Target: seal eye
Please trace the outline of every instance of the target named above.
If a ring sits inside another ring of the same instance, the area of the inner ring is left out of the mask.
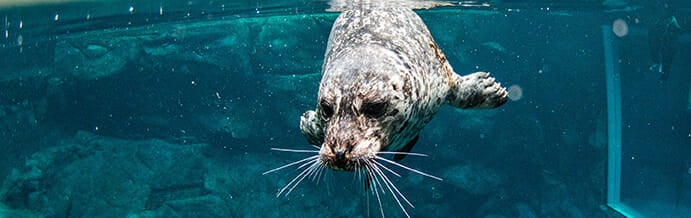
[[[327,119],[334,115],[332,114],[334,113],[333,108],[329,106],[326,102],[321,102],[320,105],[321,109],[321,113],[322,117],[326,119]]]
[[[367,103],[363,104],[361,111],[364,115],[370,118],[378,118],[384,115],[386,111],[387,104],[383,102],[378,102],[376,103]]]

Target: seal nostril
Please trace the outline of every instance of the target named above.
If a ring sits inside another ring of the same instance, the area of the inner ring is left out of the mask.
[[[346,160],[345,156],[345,152],[343,151],[336,151],[334,152],[335,156],[335,164],[338,166],[345,166]]]

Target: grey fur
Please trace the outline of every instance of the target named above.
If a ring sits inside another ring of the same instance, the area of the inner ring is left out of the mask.
[[[455,73],[420,17],[409,8],[373,8],[368,9],[349,10],[342,12],[333,25],[329,39],[323,67],[323,76],[320,84],[316,111],[308,111],[303,114],[300,127],[309,143],[320,146],[320,161],[329,168],[343,170],[355,170],[360,160],[373,158],[380,151],[398,151],[419,134],[420,130],[430,121],[444,103],[461,108],[495,108],[507,102],[507,91],[487,73],[479,72],[464,76]],[[344,154],[345,159],[338,159],[338,154]]]

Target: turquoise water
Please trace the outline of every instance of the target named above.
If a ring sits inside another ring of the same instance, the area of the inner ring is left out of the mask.
[[[327,171],[322,177],[303,181],[287,196],[275,197],[279,190],[302,171],[295,166],[264,175],[266,171],[305,158],[307,154],[275,151],[270,148],[312,149],[299,131],[300,114],[315,108],[322,61],[331,25],[338,15],[326,1],[104,1],[73,1],[57,4],[27,4],[23,1],[0,2],[0,88],[0,165],[0,217],[381,217],[406,217],[388,191],[381,197],[381,211],[376,197],[363,189],[362,179],[352,173]],[[440,182],[396,167],[392,181],[414,206],[405,208],[412,217],[619,217],[619,211],[609,208],[608,168],[612,126],[621,127],[621,169],[618,199],[638,214],[647,217],[691,217],[691,48],[689,3],[682,1],[657,2],[565,1],[560,3],[487,1],[417,10],[458,74],[488,71],[510,91],[510,102],[494,110],[460,110],[445,106],[422,132],[413,152],[425,153],[428,157],[407,157],[400,163],[444,179]],[[618,124],[608,120],[608,96],[607,75],[618,75],[621,97]],[[681,29],[673,40],[648,34],[660,30],[659,21],[674,15]],[[655,61],[657,42],[674,47],[665,66],[665,76],[650,67]]]

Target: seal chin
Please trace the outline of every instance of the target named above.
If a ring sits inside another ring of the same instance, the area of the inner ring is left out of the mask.
[[[366,155],[355,154],[352,152],[341,154],[330,152],[320,152],[319,161],[326,167],[334,170],[341,171],[354,171],[364,167],[368,164],[366,163],[370,161],[375,158],[370,155],[364,154]],[[324,151],[329,149],[321,149]]]

